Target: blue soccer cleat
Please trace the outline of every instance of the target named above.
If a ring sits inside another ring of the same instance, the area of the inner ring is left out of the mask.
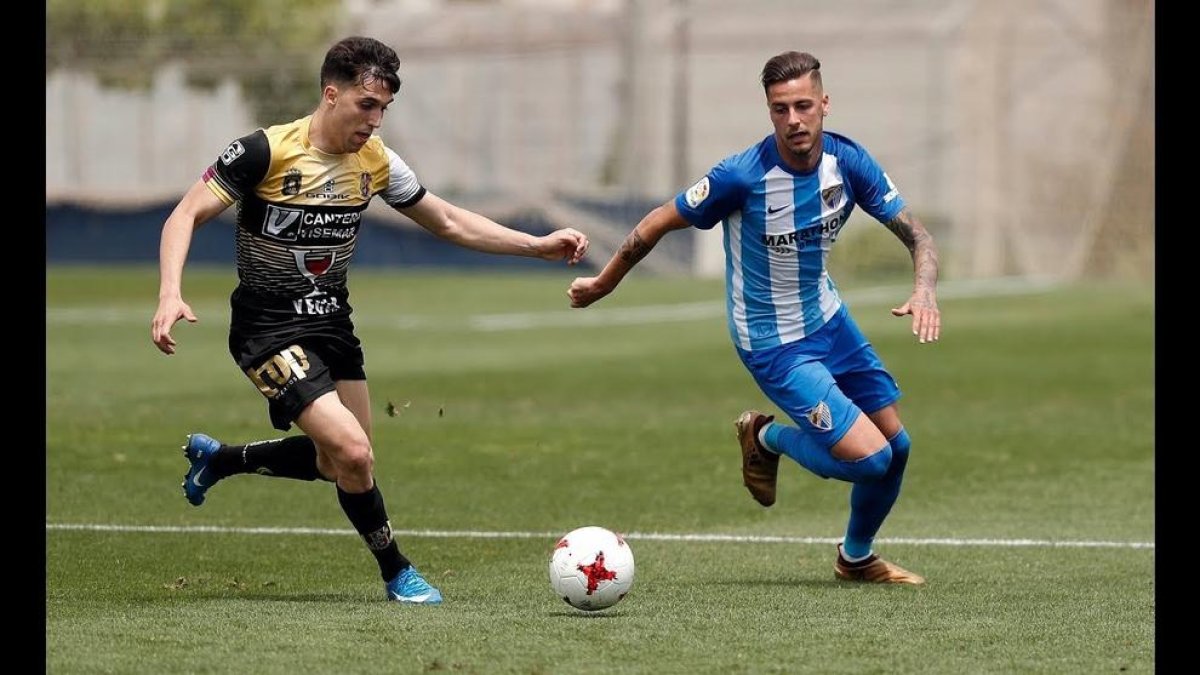
[[[413,604],[439,604],[443,601],[440,591],[429,584],[411,564],[403,570],[385,586],[387,596],[389,600]]]
[[[182,486],[186,498],[193,506],[199,506],[204,502],[206,491],[222,478],[208,470],[210,461],[221,447],[221,443],[211,437],[201,433],[195,433],[188,436],[186,445],[182,449],[185,456],[191,464],[185,476]]]

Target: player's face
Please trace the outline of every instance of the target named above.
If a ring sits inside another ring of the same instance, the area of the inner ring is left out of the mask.
[[[372,135],[381,125],[384,113],[395,97],[384,82],[377,78],[368,78],[365,82],[338,87],[332,86],[327,87],[326,96],[331,105],[329,117],[331,124],[331,134],[342,140],[342,152],[355,152],[362,148]]]
[[[767,91],[767,101],[778,144],[781,150],[789,150],[797,159],[810,159],[814,148],[819,146],[823,125],[823,118],[828,111],[829,102],[820,85],[809,74],[802,77],[770,85]]]

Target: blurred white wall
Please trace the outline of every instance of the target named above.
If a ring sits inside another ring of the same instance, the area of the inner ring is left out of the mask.
[[[561,191],[667,199],[724,157],[753,144],[771,131],[758,74],[768,57],[789,49],[817,54],[832,108],[825,126],[862,141],[887,170],[914,209],[937,228],[953,275],[1080,275],[1116,250],[1139,250],[1138,265],[1153,264],[1153,3],[1149,0],[934,0],[917,3],[871,0],[820,3],[773,0],[405,0],[345,0],[347,31],[374,36],[398,49],[404,84],[379,134],[414,167],[423,183],[439,194],[535,201]],[[178,71],[166,63],[149,93],[101,89],[86,74],[58,71],[47,75],[47,199],[155,200],[181,193],[232,138],[281,119],[253,120],[231,80],[211,92],[186,90]]]

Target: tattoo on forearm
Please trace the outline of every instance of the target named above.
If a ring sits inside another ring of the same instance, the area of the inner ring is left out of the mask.
[[[905,244],[913,258],[915,285],[918,292],[929,295],[935,287],[938,275],[938,254],[932,237],[920,221],[913,216],[907,209],[903,210],[885,225]]]
[[[907,209],[903,209],[899,214],[885,224],[887,228],[895,234],[906,246],[911,252],[915,252],[917,238],[916,227],[912,218]],[[920,230],[924,231],[923,226]]]
[[[915,278],[917,287],[927,291],[932,291],[936,284],[938,275],[938,259],[937,252],[933,245],[932,240],[926,237],[926,245],[919,244],[914,259]]]
[[[642,240],[635,229],[624,241],[618,251],[618,253],[622,260],[631,265],[635,265],[649,253],[653,247]]]

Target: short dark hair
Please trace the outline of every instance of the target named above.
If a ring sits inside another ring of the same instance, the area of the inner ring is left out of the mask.
[[[799,78],[811,73],[812,78],[817,85],[822,85],[819,60],[810,53],[804,52],[789,51],[777,55],[768,60],[761,73],[761,81],[765,91],[774,84]]]
[[[372,79],[380,79],[387,85],[393,94],[397,93],[401,83],[398,73],[400,61],[395,51],[383,43],[372,38],[359,36],[353,36],[342,39],[332,46],[326,54],[320,73],[322,88],[331,83],[346,84],[363,84]]]

